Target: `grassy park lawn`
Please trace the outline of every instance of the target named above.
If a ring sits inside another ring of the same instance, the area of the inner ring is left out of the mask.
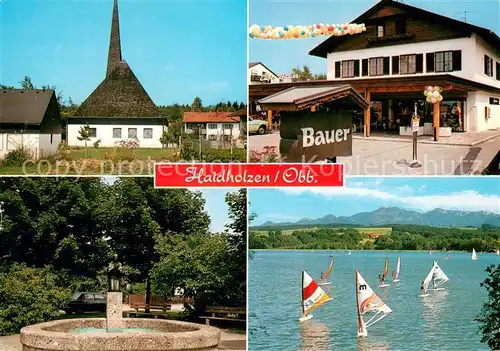
[[[85,148],[72,148],[67,151],[72,158],[89,158],[102,159],[125,158],[134,157],[132,158],[143,160],[151,159],[158,160],[164,159],[174,161],[174,154],[178,150],[161,148],[145,148],[129,149],[105,147],[93,148],[95,147],[90,147],[86,150]]]
[[[21,159],[15,162],[6,163],[0,160],[0,175],[87,175],[91,174],[108,175],[154,175],[154,162],[179,162],[180,157],[176,149],[152,148],[101,148],[89,147],[88,149],[82,148],[67,148],[52,156],[35,161],[25,161]],[[187,158],[187,162],[246,162],[246,150],[241,148],[227,149],[202,149],[201,160],[197,151],[191,157]]]

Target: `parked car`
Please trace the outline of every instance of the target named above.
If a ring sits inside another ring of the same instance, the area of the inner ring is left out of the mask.
[[[267,125],[266,121],[255,119],[248,117],[247,126],[248,132],[251,134],[257,133],[261,135],[266,134],[267,130]]]
[[[105,312],[106,308],[107,300],[105,294],[97,292],[79,292],[72,295],[70,300],[64,305],[62,309],[68,314],[90,312]]]

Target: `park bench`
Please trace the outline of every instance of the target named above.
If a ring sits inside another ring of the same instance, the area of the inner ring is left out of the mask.
[[[142,303],[132,303],[131,302],[130,307],[136,310],[136,312],[139,312],[139,308],[140,309],[146,310],[149,306],[149,309],[158,309],[164,311],[162,312],[170,311],[171,309],[171,304],[167,303],[163,303],[149,304],[149,305]]]
[[[227,307],[209,306],[205,309],[206,314],[211,314],[211,316],[200,316],[201,319],[205,319],[207,325],[209,326],[210,320],[222,320],[231,321],[246,322],[246,309],[239,307]]]

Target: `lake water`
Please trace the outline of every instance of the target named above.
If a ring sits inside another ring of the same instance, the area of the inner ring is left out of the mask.
[[[261,251],[255,253],[249,261],[249,350],[343,350],[465,350],[488,350],[487,346],[480,343],[477,323],[473,320],[479,312],[486,295],[480,284],[486,277],[485,269],[490,264],[500,264],[500,257],[493,254],[479,254],[479,260],[472,261],[469,253],[451,253],[451,259],[445,259],[446,254],[441,253],[405,252],[377,252],[355,251],[349,256],[347,252],[330,251]],[[367,338],[357,338],[357,320],[355,294],[355,272],[356,268],[374,290],[387,304],[394,311],[369,329]],[[313,320],[299,324],[298,319],[301,315],[301,271],[305,269],[317,282],[321,273],[326,271],[332,254],[335,258],[334,267],[329,279],[334,284],[324,290],[334,299],[312,312]],[[451,280],[444,284],[446,291],[438,291],[425,298],[420,297],[420,285],[431,268],[434,259]],[[392,285],[388,288],[378,288],[378,275],[382,273],[386,257],[389,257],[390,268],[387,281]],[[400,283],[390,283],[390,276],[399,255],[401,259]]]

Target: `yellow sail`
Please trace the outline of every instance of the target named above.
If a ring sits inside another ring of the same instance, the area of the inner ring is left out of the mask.
[[[334,260],[333,256],[332,256],[330,264],[327,271],[326,272],[324,276],[325,281],[329,276],[331,273],[333,267],[334,261]]]
[[[383,273],[383,277],[386,278],[387,274],[388,274],[389,264],[388,258],[386,258],[385,265]]]

